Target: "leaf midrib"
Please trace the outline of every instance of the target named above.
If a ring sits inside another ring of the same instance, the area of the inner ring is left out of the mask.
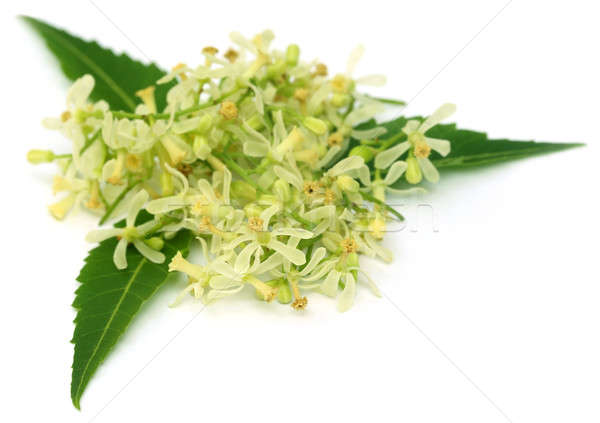
[[[135,279],[143,266],[147,262],[147,258],[142,258],[128,282],[123,293],[120,298],[109,319],[102,332],[102,334],[94,349],[83,370],[81,374],[80,380],[74,395],[74,399],[78,397],[86,374],[90,364],[93,360],[113,320],[116,315],[119,308],[122,303]]]
[[[91,68],[103,79],[110,88],[114,90],[117,95],[126,103],[131,110],[134,110],[136,105],[134,100],[131,99],[119,85],[94,62],[90,59],[80,50],[63,37],[60,33],[51,34],[44,28],[40,28],[41,30],[55,36],[61,45],[70,51]]]

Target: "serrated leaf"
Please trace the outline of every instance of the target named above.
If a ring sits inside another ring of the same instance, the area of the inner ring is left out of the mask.
[[[113,110],[133,111],[140,101],[134,94],[139,90],[145,88],[156,83],[165,73],[153,63],[147,64],[132,59],[124,53],[119,55],[115,54],[112,50],[104,48],[94,41],[86,41],[52,25],[28,16],[22,16],[23,20],[32,27],[39,36],[43,39],[50,50],[57,58],[63,71],[67,78],[73,81],[85,74],[91,74],[95,80],[95,86],[90,98],[95,101],[102,100],[107,101]],[[166,94],[172,84],[158,85],[155,93],[158,111],[162,110],[166,104]]]
[[[580,143],[556,143],[499,139],[489,139],[486,133],[468,130],[458,129],[455,124],[441,124],[434,127],[427,132],[427,137],[445,139],[451,141],[451,152],[445,157],[440,156],[437,152],[432,152],[430,158],[437,168],[458,168],[490,164],[509,161],[527,157],[570,149],[585,145]],[[382,140],[388,139],[398,134],[410,119],[424,120],[422,117],[400,117],[390,121],[378,124],[373,119],[358,126],[357,129],[368,129],[376,125],[385,127],[388,131],[382,138]],[[352,146],[357,145],[357,140]]]
[[[81,284],[77,290],[73,306],[78,310],[75,320],[75,329],[72,341],[75,345],[75,349],[72,370],[71,395],[74,406],[79,409],[81,396],[94,373],[124,332],[140,308],[157,290],[166,280],[168,273],[168,264],[177,251],[181,251],[183,255],[187,255],[192,238],[191,232],[185,230],[180,232],[172,239],[166,241],[162,251],[167,258],[161,265],[150,262],[131,246],[127,250],[128,267],[124,270],[118,270],[113,263],[113,253],[118,241],[113,238],[102,242],[89,252],[84,265],[77,279]],[[151,219],[149,213],[143,212],[138,215],[138,224]]]

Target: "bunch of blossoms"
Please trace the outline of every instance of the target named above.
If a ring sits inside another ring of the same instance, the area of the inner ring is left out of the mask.
[[[125,228],[94,230],[87,237],[93,243],[115,236],[119,239],[113,258],[116,268],[127,269],[126,248],[135,248],[152,262],[162,263],[166,258],[160,251],[165,241],[181,230],[193,231],[203,249],[203,264],[191,263],[178,253],[169,264],[169,270],[186,274],[188,283],[176,303],[189,294],[207,303],[234,294],[250,285],[261,300],[289,303],[297,310],[307,307],[306,291],[315,290],[338,299],[338,310],[345,311],[353,305],[357,282],[364,282],[378,295],[377,287],[360,269],[358,256],[362,254],[389,262],[393,254],[380,244],[393,211],[385,202],[388,194],[402,194],[423,189],[397,190],[391,186],[404,177],[409,184],[439,180],[439,174],[428,157],[433,149],[444,156],[450,151],[449,141],[427,138],[427,131],[454,111],[453,105],[444,105],[424,121],[409,121],[401,133],[378,141],[387,132],[382,126],[360,131],[355,127],[383,111],[383,103],[356,91],[357,85],[385,83],[383,76],[353,77],[354,68],[363,50],[353,51],[346,72],[330,77],[324,63],[300,61],[298,45],[289,45],[284,52],[269,48],[274,35],[268,30],[250,40],[237,33],[230,34],[235,47],[220,55],[216,47],[203,48],[204,63],[194,68],[181,63],[156,83],[176,82],[167,93],[165,110],[157,110],[153,85],[136,93],[141,100],[134,113],[111,110],[106,102],[88,102],[95,80],[88,74],[77,80],[67,95],[67,110],[57,119],[45,119],[44,126],[61,131],[72,143],[72,153],[58,155],[46,150],[31,150],[27,158],[33,163],[57,161],[62,172],[54,180],[54,193],[64,193],[62,199],[48,207],[52,216],[62,220],[71,209],[82,206],[107,218],[127,214]],[[136,227],[136,217],[144,208],[153,218]],[[351,139],[360,141],[360,145],[347,152]]]

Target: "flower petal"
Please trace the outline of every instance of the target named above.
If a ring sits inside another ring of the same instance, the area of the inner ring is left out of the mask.
[[[449,154],[449,153],[451,149],[451,145],[449,141],[447,140],[431,138],[426,137],[425,140],[430,147],[444,157]]]
[[[407,163],[403,161],[398,161],[393,163],[384,179],[384,183],[387,187],[387,185],[391,185],[399,179],[407,169]]]
[[[375,158],[375,167],[381,169],[385,169],[389,167],[392,163],[405,153],[410,147],[410,142],[406,141],[395,146],[385,150],[377,154]]]
[[[128,214],[126,220],[126,225],[129,227],[134,227],[136,218],[139,212],[148,199],[149,195],[143,188],[133,197],[129,205],[129,209]]]
[[[128,242],[124,237],[117,243],[113,256],[113,260],[116,267],[121,270],[127,268],[127,262],[126,253]]]
[[[250,266],[250,260],[255,251],[261,246],[258,243],[252,242],[245,246],[235,260],[234,269],[235,273],[239,274],[243,274],[247,272]]]
[[[300,276],[304,276],[310,273],[321,261],[324,257],[326,253],[326,249],[324,247],[320,247],[313,252],[310,259],[308,263],[299,273]]]
[[[271,241],[266,245],[280,254],[286,259],[290,261],[296,265],[301,265],[305,263],[306,259],[305,254],[301,251],[295,248],[290,247],[277,240],[271,239]]]
[[[339,280],[341,275],[337,270],[332,269],[327,276],[324,281],[321,285],[321,291],[326,295],[331,297],[335,297],[337,293],[338,285]]]
[[[85,238],[86,242],[98,243],[110,238],[118,236],[122,233],[123,229],[121,228],[112,228],[108,229],[103,229],[93,230],[88,233]]]
[[[386,84],[387,80],[386,76],[381,74],[373,74],[371,75],[366,75],[362,77],[355,79],[356,84],[372,86],[382,86]]]
[[[337,307],[339,312],[344,312],[348,310],[352,307],[356,293],[356,282],[353,275],[349,272],[344,275],[345,286],[339,297]]]
[[[136,248],[143,256],[149,260],[154,263],[163,263],[165,260],[165,255],[162,253],[150,247],[141,240],[133,240],[133,243]]]
[[[334,177],[338,176],[342,174],[359,168],[364,166],[364,159],[359,156],[350,156],[340,161],[335,165],[327,172],[329,176]]]
[[[439,182],[440,176],[438,171],[433,164],[428,158],[417,158],[420,167],[426,180],[433,183]]]
[[[422,123],[419,128],[419,132],[425,133],[434,126],[438,124],[445,119],[451,115],[456,111],[456,106],[450,103],[446,103],[439,108]]]

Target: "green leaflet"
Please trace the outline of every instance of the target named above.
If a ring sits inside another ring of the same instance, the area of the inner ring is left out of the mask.
[[[85,41],[66,32],[34,18],[26,16],[20,17],[35,30],[58,60],[65,75],[73,81],[85,74],[91,74],[95,80],[95,87],[91,95],[92,100],[106,100],[113,109],[133,111],[140,100],[134,95],[137,91],[153,84],[166,73],[154,64],[145,64],[130,58],[126,54],[116,55],[113,51],[104,48],[94,41]],[[155,93],[158,111],[163,110],[166,104],[166,93],[173,84],[158,85]]]
[[[516,141],[504,139],[489,139],[486,133],[468,130],[458,129],[455,124],[440,124],[426,132],[429,137],[449,140],[451,144],[451,151],[445,158],[433,151],[430,158],[437,168],[461,168],[471,166],[485,165],[519,159],[531,156],[560,151],[585,145],[580,143],[554,143],[527,141]],[[389,131],[380,139],[383,141],[397,135],[409,119],[424,119],[420,117],[407,118],[400,117],[394,120],[378,124],[385,127]],[[376,125],[375,121],[371,120],[358,126],[357,129],[367,129]],[[353,140],[351,147],[358,145],[358,141]]]
[[[193,236],[188,230],[182,230],[172,240],[166,240],[162,251],[166,257],[165,263],[159,264],[153,263],[144,258],[136,249],[130,246],[127,251],[128,268],[120,272],[114,265],[112,257],[117,240],[113,238],[102,242],[95,248],[91,250],[77,279],[81,284],[77,290],[73,305],[78,311],[74,321],[75,329],[72,341],[75,345],[75,349],[72,369],[71,396],[74,406],[79,409],[81,396],[93,374],[109,353],[142,305],[149,299],[166,280],[168,273],[168,264],[177,251],[181,251],[184,256],[188,253]],[[152,217],[143,210],[138,217],[138,224],[148,220]],[[123,221],[114,226],[124,226]]]

